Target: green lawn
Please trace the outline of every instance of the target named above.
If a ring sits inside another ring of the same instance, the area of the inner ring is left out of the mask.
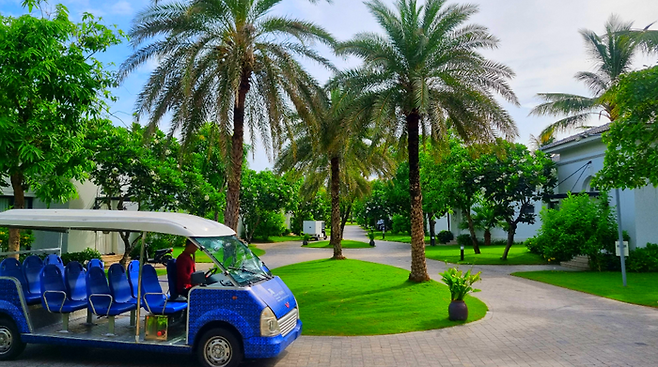
[[[553,271],[536,271],[534,272],[522,272],[512,273],[512,275],[528,279],[542,282],[603,297],[630,303],[654,307],[658,307],[658,273],[627,273],[627,287],[623,288],[621,272],[575,272]]]
[[[390,232],[386,232],[385,237],[385,241],[399,242],[406,243],[411,243],[411,234],[394,234]],[[375,242],[382,240],[382,231],[374,231],[375,235]],[[430,243],[430,237],[425,235],[425,243],[428,244]],[[368,234],[371,231],[366,230]]]
[[[342,240],[341,242],[342,248],[367,248],[372,247],[367,243],[358,241],[348,240]],[[309,242],[307,246],[302,246],[309,248],[331,248],[330,241],[326,240],[328,241]]]
[[[198,250],[195,255],[195,263],[212,263],[209,257],[204,253]],[[255,255],[259,256],[259,257],[265,254],[265,251],[256,247],[255,245],[249,245],[249,247]],[[172,257],[176,258],[184,251],[184,247],[174,247]]]
[[[548,264],[541,256],[530,253],[525,246],[518,244],[511,247],[506,262],[500,259],[504,251],[505,245],[500,245],[480,246],[481,254],[478,255],[474,254],[472,247],[466,247],[464,251],[464,262],[460,261],[460,247],[457,245],[446,245],[428,246],[425,248],[426,258],[458,264],[487,265],[531,265]]]
[[[289,235],[287,236],[270,236],[267,240],[259,239],[253,239],[253,242],[257,244],[258,243],[275,243],[286,242],[295,241],[299,241],[303,240],[301,236],[293,235]]]
[[[451,298],[448,289],[444,284],[433,281],[418,284],[407,281],[409,272],[399,268],[355,260],[320,260],[295,264],[275,269],[273,273],[280,276],[294,293],[300,305],[300,315],[304,324],[303,335],[380,335],[441,328],[464,323],[448,321],[448,306]],[[469,309],[469,322],[481,319],[486,314],[487,306],[476,298],[470,296],[466,298]]]

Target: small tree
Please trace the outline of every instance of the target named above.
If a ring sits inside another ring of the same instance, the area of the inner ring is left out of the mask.
[[[481,161],[480,175],[477,179],[482,186],[482,193],[484,198],[494,211],[494,216],[503,220],[508,234],[507,243],[502,259],[506,260],[510,249],[514,242],[514,236],[519,223],[534,223],[536,215],[532,209],[533,203],[542,200],[547,200],[557,183],[553,161],[544,153],[540,151],[530,152],[524,145],[511,143],[500,139],[493,148],[493,154],[483,155]]]
[[[121,42],[121,32],[109,29],[99,23],[91,14],[85,13],[81,23],[74,23],[69,20],[68,9],[59,3],[51,19],[37,18],[27,14],[17,18],[0,16],[0,116],[0,185],[9,177],[14,193],[14,208],[21,209],[25,206],[24,193],[31,188],[38,198],[48,203],[53,201],[64,202],[77,195],[73,180],[83,181],[92,167],[83,143],[90,123],[98,118],[105,108],[101,98],[109,95],[108,88],[113,85],[111,76],[93,55]],[[18,229],[10,229],[9,251],[17,251],[21,247]],[[31,9],[35,2],[26,1]]]

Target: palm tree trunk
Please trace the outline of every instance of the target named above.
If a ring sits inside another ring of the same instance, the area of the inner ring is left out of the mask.
[[[487,246],[491,245],[491,230],[489,229],[485,229],[484,232],[484,245]]]
[[[504,253],[501,259],[503,260],[507,260],[507,257],[510,249],[514,242],[515,230],[516,232],[517,224],[514,222],[508,222],[508,232],[507,245],[504,251]]]
[[[425,233],[423,226],[424,222],[422,204],[422,198],[420,182],[419,161],[419,126],[420,116],[418,111],[414,111],[406,116],[408,139],[409,169],[409,177],[411,204],[411,248],[412,252],[411,257],[411,272],[409,276],[409,280],[416,282],[428,281],[430,278],[427,272],[424,237]]]
[[[24,209],[25,205],[25,201],[23,185],[24,178],[22,172],[18,172],[10,175],[10,179],[14,193],[14,202],[13,209]],[[9,236],[8,251],[11,252],[16,251],[20,251],[20,230],[16,228],[9,228]],[[10,257],[19,258],[19,254],[7,256]]]
[[[334,248],[334,253],[332,258],[340,260],[345,258],[342,253],[341,239],[342,239],[341,229],[340,202],[340,198],[339,157],[332,157],[331,160],[331,231],[330,245]]]
[[[225,224],[237,232],[238,226],[240,203],[240,192],[242,167],[244,156],[244,126],[245,104],[246,96],[250,88],[250,80],[251,70],[243,69],[237,98],[234,109],[234,122],[231,146],[231,155],[230,170],[228,176],[227,205],[225,211]]]
[[[463,214],[466,216],[468,224],[469,231],[472,241],[474,252],[475,254],[479,254],[481,253],[479,247],[478,241],[477,240],[473,222],[472,217],[470,212],[470,208],[467,210],[463,210]]]

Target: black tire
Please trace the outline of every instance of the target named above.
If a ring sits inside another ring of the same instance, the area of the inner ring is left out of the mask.
[[[197,346],[197,354],[200,364],[205,367],[237,367],[241,362],[243,358],[243,353],[241,344],[233,332],[223,328],[214,328],[204,333]]]
[[[172,255],[168,254],[165,254],[161,259],[161,264],[166,265],[164,266],[168,265],[168,262],[173,259]]]
[[[5,318],[0,318],[0,361],[13,360],[21,354],[27,345],[21,341],[20,334],[15,324],[12,320]]]

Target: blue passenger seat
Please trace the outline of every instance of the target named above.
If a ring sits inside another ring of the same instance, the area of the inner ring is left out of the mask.
[[[172,314],[187,309],[187,303],[183,302],[170,302],[160,286],[156,270],[149,264],[143,265],[142,276],[142,287],[144,295],[143,298],[144,308],[153,314],[166,315]]]
[[[9,257],[3,260],[0,264],[0,276],[4,276],[16,278],[19,282],[21,286],[27,304],[38,304],[41,297],[40,294],[34,294],[30,293],[27,282],[22,270],[20,263],[17,259]]]
[[[42,297],[42,304],[49,312],[58,313],[70,313],[84,308],[87,306],[86,301],[72,300],[67,292],[61,272],[58,266],[53,264],[47,264],[44,267],[40,277]]]
[[[136,308],[135,304],[127,302],[118,302],[112,295],[103,269],[96,267],[92,267],[87,273],[87,279],[86,284],[89,306],[94,314],[101,316],[113,316],[132,310]]]
[[[42,270],[44,266],[43,260],[39,257],[35,255],[31,255],[26,258],[23,263],[22,267],[23,273],[27,282],[28,292],[32,295],[37,295],[40,300],[41,298],[41,294],[40,275]]]
[[[176,259],[170,259],[166,265],[168,285],[169,288],[170,300],[175,300],[180,296],[177,292],[177,276]]]
[[[89,261],[86,266],[88,271],[91,267],[99,267],[102,269],[104,269],[104,264],[102,260],[100,259],[94,258]]]
[[[47,265],[51,264],[56,265],[59,269],[63,277],[65,273],[65,268],[62,260],[60,256],[56,254],[49,254],[45,259],[44,264]]]
[[[68,294],[70,299],[76,301],[82,301],[86,302],[87,298],[86,289],[86,273],[84,269],[80,263],[76,261],[71,261],[66,265],[65,270],[65,282]]]
[[[138,288],[139,266],[139,260],[133,260],[128,264],[127,274],[129,283],[131,288],[132,296],[137,299]]]
[[[131,287],[128,281],[124,267],[120,263],[116,263],[111,265],[108,271],[109,286],[113,297],[116,302],[125,303],[131,303],[136,304],[137,298],[133,297]]]

